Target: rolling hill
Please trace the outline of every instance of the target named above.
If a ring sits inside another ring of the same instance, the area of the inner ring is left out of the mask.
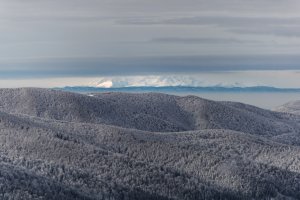
[[[154,93],[137,94],[117,93],[103,93],[87,95],[44,89],[24,88],[22,89],[0,89],[0,199],[7,199],[159,199],[300,199],[300,193],[300,117],[296,115],[265,110],[239,103],[229,102],[216,102],[192,96],[183,97]]]
[[[294,102],[290,102],[283,105],[275,109],[276,111],[290,113],[298,115],[300,115],[300,101],[292,101]]]

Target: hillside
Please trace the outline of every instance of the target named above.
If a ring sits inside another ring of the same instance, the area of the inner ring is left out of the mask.
[[[191,96],[183,97],[152,93],[144,94],[109,93],[96,94],[92,96],[51,90],[29,88],[31,89],[0,89],[0,199],[132,199],[176,199],[180,200],[199,199],[300,199],[300,156],[299,116],[270,111],[243,104],[230,102],[215,102]]]
[[[96,98],[85,95],[78,94],[53,90],[49,90],[29,88],[30,89],[0,89],[0,111],[18,114],[23,114],[50,119],[61,120],[73,122],[78,122],[101,123],[115,125],[130,128],[135,128],[143,130],[158,131],[177,131],[190,129],[189,125],[185,124],[186,115],[175,108],[173,98],[165,99],[168,105],[164,108],[164,103],[160,108],[165,109],[163,110],[156,109],[154,115],[147,113],[147,110],[140,112],[138,108],[132,108],[125,105],[117,104],[115,101],[108,98]],[[167,119],[163,118],[168,115],[171,116]],[[141,102],[145,104],[148,102]],[[165,116],[161,116],[162,113]]]
[[[281,112],[290,113],[298,115],[300,115],[300,101],[292,101],[294,102],[290,102],[278,107],[279,108],[275,108],[276,111]]]
[[[24,114],[49,119],[60,120],[72,122],[85,122],[112,125],[148,131],[163,132],[171,132],[191,130],[216,129],[227,129],[261,135],[274,136],[284,133],[298,133],[300,129],[299,124],[300,118],[289,114],[272,112],[243,104],[237,103],[216,102],[193,96],[181,97],[157,93],[132,94],[124,93],[101,93],[91,96],[60,91],[29,88],[30,89],[0,89],[0,111],[15,114]]]

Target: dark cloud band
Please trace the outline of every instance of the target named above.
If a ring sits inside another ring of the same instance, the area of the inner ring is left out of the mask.
[[[110,57],[100,58],[60,58],[28,60],[24,60],[20,62],[0,62],[0,78],[16,77],[20,78],[47,77],[89,76],[118,75],[137,75],[150,74],[173,73],[194,73],[204,71],[223,71],[246,70],[300,70],[298,63],[300,63],[300,56],[296,55],[276,55],[252,56],[246,55],[248,56],[183,56],[139,57],[114,58]]]

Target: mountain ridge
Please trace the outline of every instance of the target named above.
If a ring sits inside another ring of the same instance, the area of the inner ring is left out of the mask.
[[[35,88],[23,88],[19,89],[0,89],[0,180],[0,198],[5,200],[11,198],[18,200],[24,197],[28,199],[112,199],[116,200],[127,199],[171,200],[226,199],[300,199],[300,132],[300,117],[296,115],[271,111],[240,103],[230,102],[217,102],[193,96],[182,97],[157,93],[106,93],[80,94],[54,90]]]
[[[64,87],[57,87],[53,89],[75,92],[124,92],[147,91],[162,92],[171,91],[184,92],[188,91],[201,92],[300,92],[300,88],[280,88],[269,86],[246,86],[248,87],[231,86],[225,87],[227,86],[205,86],[201,87],[189,86],[141,86],[119,87],[113,87],[107,88],[103,87],[81,86],[68,86]]]
[[[23,89],[0,89],[0,111],[22,114],[50,119],[74,122],[83,122],[96,123],[119,126],[126,128],[133,128],[147,131],[166,132],[170,132],[207,129],[227,129],[246,132],[252,134],[259,134],[272,136],[276,136],[281,133],[296,132],[300,129],[297,124],[298,117],[290,114],[278,113],[239,103],[217,102],[194,96],[190,96],[182,97],[171,95],[156,93],[126,94],[128,93],[96,93],[91,96],[81,94],[52,90],[29,88]]]
[[[278,107],[273,110],[280,112],[284,112],[293,114],[300,115],[300,100],[296,101],[292,101]]]

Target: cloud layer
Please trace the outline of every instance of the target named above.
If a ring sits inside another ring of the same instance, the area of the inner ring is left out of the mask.
[[[289,88],[295,88],[300,87],[300,82],[299,75],[300,71],[234,71],[236,72],[230,71],[232,72],[205,72],[196,74],[184,75],[167,75],[145,76],[124,76],[102,77],[96,79],[96,81],[92,81],[82,86],[88,86],[105,88],[109,88],[114,87],[114,88],[123,87],[131,87],[152,86],[156,87],[169,86],[184,86],[203,87],[212,86],[235,87],[267,86]]]
[[[171,74],[149,75],[135,75],[109,76],[65,77],[48,78],[32,79],[17,78],[13,79],[0,79],[0,88],[7,87],[54,87],[77,86],[85,86],[109,88],[112,87],[124,87],[147,86],[152,86],[156,87],[165,86],[195,86],[193,87],[220,86],[228,87],[237,86],[241,87],[260,86],[267,86],[283,88],[300,88],[300,70],[291,70],[261,71],[253,70],[251,71],[215,71],[195,73],[185,74]]]
[[[4,60],[0,61],[0,79],[21,78],[42,78],[65,77],[118,76],[122,75],[124,76],[133,75],[184,74],[224,71],[236,71],[259,70],[299,70],[300,57],[297,55],[247,55],[234,56],[209,55],[205,56],[158,56],[136,57],[109,57],[95,58],[91,57],[85,58],[50,58]]]
[[[300,41],[300,2],[296,0],[213,0],[209,1],[203,0],[196,1],[192,0],[155,0],[151,1],[139,0],[45,0],[41,1],[37,0],[0,0],[0,79],[25,78],[94,76],[127,75],[146,75],[186,73],[198,73],[204,71],[209,71],[299,69]]]
[[[155,1],[127,0],[89,0],[85,1],[75,0],[45,0],[41,1],[33,0],[28,1],[14,0],[0,0],[0,40],[1,44],[0,51],[1,57],[71,57],[84,56],[88,57],[107,56],[185,55],[193,53],[198,55],[217,54],[252,54],[259,53],[264,54],[271,53],[300,54],[300,48],[295,46],[300,44],[299,36],[300,28],[300,16],[299,12],[300,4],[298,0],[259,0],[250,1],[242,0],[228,0],[224,1],[216,0],[209,1],[201,0],[197,1],[191,0],[184,1],[176,0]],[[256,41],[252,46],[242,45],[251,41]],[[229,50],[223,44],[225,43],[232,46]],[[165,43],[171,40],[178,45]],[[156,41],[152,45],[144,41]],[[200,46],[191,45],[195,41]]]

